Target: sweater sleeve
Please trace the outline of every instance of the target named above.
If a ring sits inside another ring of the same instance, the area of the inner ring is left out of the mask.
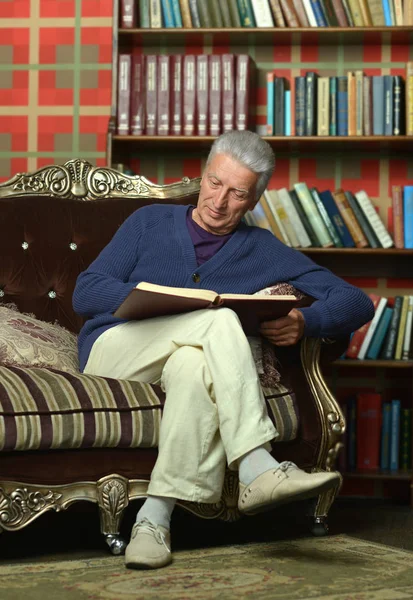
[[[129,282],[129,277],[136,265],[138,258],[139,243],[141,232],[141,220],[137,210],[131,215],[127,218],[117,231],[109,243],[87,269],[78,276],[73,296],[73,305],[75,312],[82,316],[91,317],[101,314],[114,312],[138,282]]]
[[[300,309],[305,319],[305,335],[311,337],[337,337],[351,333],[373,318],[374,314],[374,306],[367,294],[360,289],[348,283],[325,268],[318,265],[305,255],[298,251],[283,245],[277,241],[275,252],[272,256],[273,264],[280,265],[279,279],[288,282],[299,290],[315,299],[311,306]]]

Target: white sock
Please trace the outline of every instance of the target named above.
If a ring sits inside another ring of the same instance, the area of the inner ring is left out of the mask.
[[[152,522],[155,525],[160,525],[169,530],[171,517],[173,511],[176,503],[176,499],[170,497],[152,496],[148,496],[145,502],[137,514],[136,521],[137,522],[145,518]]]
[[[243,485],[248,485],[255,479],[264,472],[278,467],[280,463],[274,459],[268,451],[263,447],[258,447],[244,455],[239,460],[239,479]]]

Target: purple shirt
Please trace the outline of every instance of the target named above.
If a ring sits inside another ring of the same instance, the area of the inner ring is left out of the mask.
[[[192,218],[193,207],[190,207],[187,213],[186,222],[191,239],[194,247],[198,266],[206,262],[223,247],[233,234],[233,232],[225,235],[217,235],[210,233],[198,225]]]

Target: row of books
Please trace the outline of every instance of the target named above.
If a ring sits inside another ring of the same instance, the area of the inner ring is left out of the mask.
[[[375,308],[374,318],[353,333],[349,345],[345,354],[345,358],[364,360],[368,359],[399,360],[412,360],[413,295],[399,295],[394,298],[382,297],[373,293],[369,294]]]
[[[289,89],[289,81],[284,77],[277,76],[275,71],[267,72],[267,135],[326,136],[382,136],[413,135],[413,61],[406,64],[406,85],[403,77],[399,75],[367,75],[361,70],[349,71],[343,76],[321,76],[316,72],[311,71],[302,76],[296,76],[292,82],[293,90]]]
[[[197,55],[162,55],[120,54],[118,69],[117,124],[116,130],[118,135],[208,135],[217,136],[223,132],[235,129],[241,130],[248,129],[251,123],[250,112],[254,107],[249,97],[255,70],[253,62],[247,54]]]
[[[374,248],[389,248],[395,245],[393,239],[368,195],[364,190],[353,193],[342,189],[319,191],[314,187],[310,188],[304,182],[294,183],[292,189],[266,190],[255,208],[244,216],[248,224],[262,227],[269,230],[286,245],[297,248],[321,247]],[[399,204],[392,204],[393,218],[393,229],[397,231],[398,247],[413,248],[413,186],[394,186],[399,191],[403,189],[403,194],[394,194]],[[399,236],[403,235],[403,247]]]
[[[342,408],[347,425],[342,448],[338,457],[338,468],[342,471],[388,471],[395,472],[400,470],[405,471],[412,469],[412,409],[402,407],[400,399],[384,401],[380,393],[364,392],[347,398],[342,403]]]
[[[120,24],[122,28],[133,28],[138,26],[142,28],[237,28],[244,27],[251,28],[292,27],[349,27],[394,26],[413,25],[413,0],[358,0],[179,0],[122,0],[120,6]]]

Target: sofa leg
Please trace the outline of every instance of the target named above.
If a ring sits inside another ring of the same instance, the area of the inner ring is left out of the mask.
[[[124,553],[127,543],[119,534],[121,520],[125,510],[129,502],[128,493],[128,480],[121,476],[115,475],[111,475],[100,479],[97,483],[97,499],[99,508],[101,531],[110,550],[115,555],[119,555]]]
[[[327,517],[329,511],[342,485],[342,478],[340,474],[340,480],[337,486],[319,495],[310,505],[308,513],[309,521],[309,526],[311,533],[315,536],[323,536],[328,535],[329,530],[328,526]]]

